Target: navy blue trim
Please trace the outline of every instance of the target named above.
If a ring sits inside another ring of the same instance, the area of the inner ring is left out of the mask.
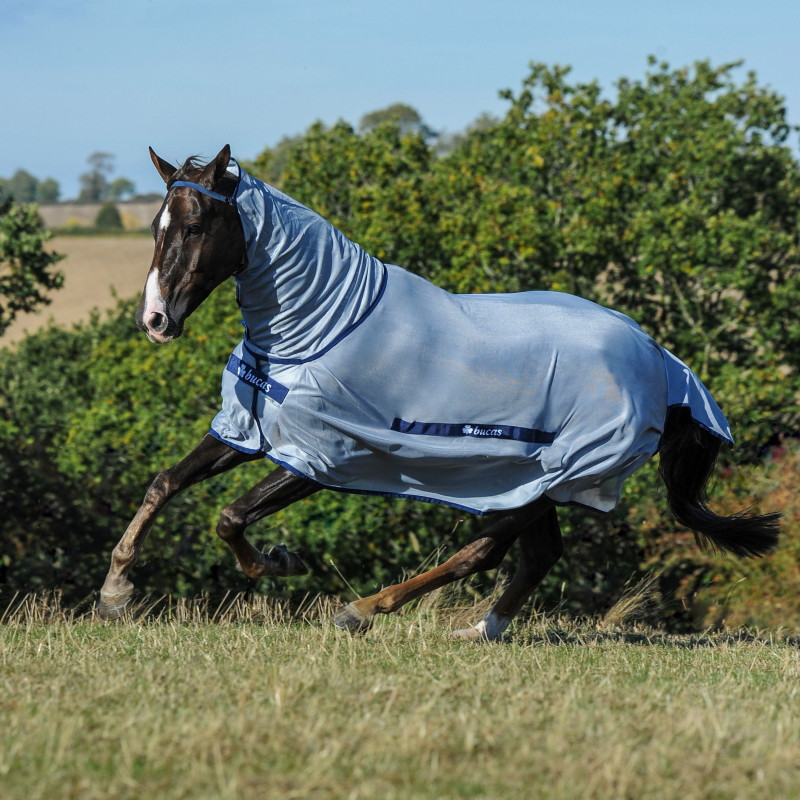
[[[375,490],[352,489],[334,486],[310,477],[288,463],[264,452],[264,458],[281,467],[298,477],[319,485],[326,489],[345,494],[351,494],[369,496],[377,496],[398,499],[403,499],[445,506],[479,516],[491,514],[504,509],[482,510],[443,499],[410,494],[386,492]],[[252,449],[237,445],[222,437],[212,428],[208,432],[220,441],[234,449],[247,454],[263,453],[261,449]],[[561,503],[548,498],[557,507],[575,506],[594,511],[599,509],[573,502]]]
[[[234,375],[239,379],[281,405],[289,393],[289,389],[273,379],[267,374],[259,371],[240,359],[235,354],[231,354],[226,366],[226,370]]]
[[[484,511],[443,499],[409,494],[399,493],[383,492],[375,490],[360,490],[326,486],[325,488],[329,488],[342,493],[363,495],[368,496],[378,496],[396,499],[404,499],[438,505],[442,505],[472,514],[480,516],[495,512],[491,511]]]
[[[556,436],[555,432],[550,432],[515,426],[466,423],[408,422],[396,417],[391,426],[391,430],[405,434],[450,437],[461,437],[514,440],[535,444],[552,444]]]
[[[233,449],[246,454],[253,455],[263,453],[263,448],[248,448],[237,444],[227,439],[218,433],[211,427],[208,432],[215,438]]]
[[[383,270],[383,276],[381,286],[377,295],[363,315],[320,351],[306,358],[283,358],[275,356],[260,349],[248,339],[248,332],[245,325],[245,336],[243,340],[243,345],[247,352],[257,358],[267,359],[269,363],[285,365],[299,365],[311,362],[323,356],[358,328],[373,312],[384,295],[388,280],[388,271],[385,264],[382,264]]]
[[[229,205],[236,206],[235,194],[236,194],[236,188],[231,196],[226,196],[206,188],[199,184],[187,181],[175,181],[168,186],[170,190],[175,188],[184,187],[191,188],[214,199],[224,202]],[[237,190],[238,188],[238,180],[237,182]],[[240,172],[241,175],[241,167]]]
[[[367,495],[410,500],[448,506],[461,511],[481,516],[493,512],[480,510],[442,499],[399,493],[384,492],[376,490],[366,490],[345,488],[331,485],[310,477],[289,464],[275,457],[265,453],[265,458],[279,466],[283,467],[296,476],[316,483],[326,489],[346,494]]]

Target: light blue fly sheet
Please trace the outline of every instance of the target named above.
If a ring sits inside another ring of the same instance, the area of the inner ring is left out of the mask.
[[[697,424],[731,443],[728,421],[693,371],[661,347],[628,317],[574,296],[551,292],[492,295],[453,295],[396,266],[384,265],[311,210],[246,173],[232,160],[229,170],[239,179],[234,197],[246,236],[247,266],[235,279],[246,334],[229,359],[222,381],[223,407],[212,423],[211,433],[235,449],[262,454],[295,473],[334,489],[407,497],[443,503],[478,513],[520,507],[544,495],[559,503],[577,503],[606,512],[618,503],[623,480],[657,452],[669,406],[687,406]]]

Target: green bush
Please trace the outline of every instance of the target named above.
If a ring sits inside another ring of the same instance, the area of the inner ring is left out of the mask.
[[[63,286],[63,273],[54,269],[54,265],[64,257],[45,250],[45,244],[51,234],[45,230],[36,205],[30,204],[19,204],[0,197],[0,334],[2,334],[20,313],[30,312],[51,302],[47,292]]]
[[[113,203],[106,203],[101,206],[95,219],[95,227],[97,231],[109,232],[122,231],[124,228],[122,218],[117,206]]]

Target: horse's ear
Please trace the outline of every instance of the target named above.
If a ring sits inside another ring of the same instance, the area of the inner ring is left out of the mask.
[[[156,169],[167,185],[177,170],[177,168],[157,155],[150,146],[149,150],[151,158]]]
[[[231,154],[230,145],[226,144],[217,155],[214,160],[208,163],[204,169],[200,179],[200,183],[212,189],[216,187],[226,172],[231,158]]]

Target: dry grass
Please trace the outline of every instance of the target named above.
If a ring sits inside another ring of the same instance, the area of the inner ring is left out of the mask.
[[[385,620],[360,639],[336,632],[329,623],[331,603],[312,598],[292,613],[277,603],[229,598],[222,603],[162,600],[142,607],[121,623],[105,624],[42,599],[27,598],[10,605],[0,625],[0,787],[6,800],[50,798],[328,798],[790,798],[800,794],[800,682],[797,641],[748,635],[672,637],[644,630],[606,631],[595,625],[538,617],[518,626],[508,642],[483,646],[448,640],[446,630],[465,609],[452,612],[433,603]]]

